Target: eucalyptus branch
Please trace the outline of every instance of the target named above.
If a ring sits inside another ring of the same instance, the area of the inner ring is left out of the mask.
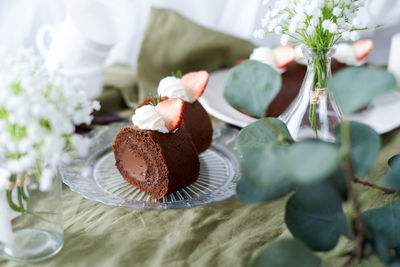
[[[389,195],[398,193],[395,190],[388,188],[383,187],[366,181],[361,180],[358,178],[353,176],[353,182],[356,183],[369,187],[377,189],[382,191],[383,193]]]
[[[366,226],[364,221],[362,217],[361,208],[358,201],[358,195],[356,191],[353,186],[353,173],[351,167],[350,158],[349,153],[350,155],[350,123],[346,116],[343,119],[341,127],[341,137],[342,143],[340,152],[341,156],[341,162],[345,177],[346,182],[348,189],[348,196],[350,201],[352,202],[355,215],[354,222],[355,222],[354,227],[356,239],[355,256],[359,261],[364,257],[365,245],[365,238],[364,234]],[[350,263],[352,260],[350,258]]]

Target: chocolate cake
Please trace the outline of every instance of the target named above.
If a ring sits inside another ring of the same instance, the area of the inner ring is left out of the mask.
[[[125,180],[134,186],[144,191],[151,197],[155,199],[163,198],[166,195],[174,192],[195,182],[199,174],[200,165],[197,150],[185,128],[180,126],[176,131],[164,134],[156,131],[146,130],[142,130],[135,126],[129,126],[122,129],[116,136],[113,144],[113,148],[116,161],[116,166]]]
[[[203,152],[208,149],[212,142],[213,130],[211,120],[208,114],[201,104],[197,101],[193,103],[184,102],[184,106],[183,121],[183,126],[187,131],[190,135],[195,146],[199,154]]]
[[[190,135],[195,146],[199,154],[203,152],[208,149],[211,144],[212,140],[213,131],[212,124],[211,120],[208,114],[201,104],[197,101],[193,102],[195,103],[184,102],[183,126]],[[153,98],[146,98],[143,102],[139,104],[138,108],[139,107],[153,103]],[[161,99],[166,99],[165,97]]]
[[[266,111],[266,117],[277,117],[283,113],[287,108],[291,104],[298,94],[305,76],[307,70],[306,66],[296,63],[292,63],[288,68],[282,75],[282,84],[281,89],[277,95],[274,99],[270,104]],[[347,65],[342,64],[337,61],[333,59],[331,65],[332,73],[344,68]]]

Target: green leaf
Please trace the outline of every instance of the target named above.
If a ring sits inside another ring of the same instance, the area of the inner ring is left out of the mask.
[[[366,250],[369,251],[373,251],[379,259],[387,264],[388,263],[392,260],[392,253],[383,236],[382,236],[373,228],[369,225],[367,225],[366,230],[365,228],[364,233],[366,241]]]
[[[297,191],[289,200],[286,205],[285,220],[287,226],[295,238],[300,240],[306,244],[312,249],[318,251],[328,251],[335,247],[339,239],[340,233],[336,226],[338,222],[338,217],[343,216],[342,201],[340,196],[328,181],[323,181],[312,185],[299,187]]]
[[[327,178],[339,167],[339,151],[336,145],[316,140],[306,140],[294,144],[289,148],[285,159],[287,163],[287,167],[288,175],[296,181],[301,184],[313,183]]]
[[[238,151],[242,154],[247,150],[251,150],[258,147],[263,144],[270,144],[287,143],[292,140],[292,138],[285,124],[281,120],[274,118],[262,118],[251,124],[245,127],[240,131],[236,140],[236,144]]]
[[[348,198],[348,190],[345,176],[341,167],[339,167],[330,177],[327,181],[328,182],[336,189],[337,193],[341,196],[342,200],[346,201]]]
[[[390,168],[388,172],[385,177],[385,184],[391,188],[397,191],[397,193],[400,193],[400,156],[398,155],[390,159]]]
[[[247,150],[243,155],[240,162],[241,177],[251,185],[261,187],[264,189],[271,190],[276,187],[281,188],[289,185],[292,183],[286,174],[286,170],[282,164],[284,161],[283,157],[288,147],[286,146],[262,145],[251,150]]]
[[[292,239],[281,239],[283,240],[278,240],[271,243],[262,249],[260,253],[256,257],[251,266],[254,267],[286,267],[290,266],[303,267],[316,267],[321,266],[321,259],[311,251],[302,243]]]
[[[388,163],[390,167],[393,167],[394,162],[399,158],[400,158],[400,154],[396,155],[395,155],[388,160]]]
[[[395,201],[383,207],[366,211],[363,213],[363,217],[368,225],[373,229],[376,234],[382,236],[389,247],[395,247],[400,246],[400,201]]]
[[[349,239],[353,240],[354,239],[354,235],[349,225],[348,218],[345,213],[336,213],[338,214],[334,214],[332,220],[333,225],[337,230],[338,232]]]
[[[256,61],[247,61],[232,69],[228,77],[224,90],[224,97],[232,106],[242,111],[258,117],[262,117],[265,115],[267,107],[277,94],[281,87],[281,78],[278,72],[267,65]]]
[[[350,157],[354,174],[358,177],[363,177],[367,175],[370,171],[376,159],[381,148],[381,139],[379,135],[375,130],[368,126],[361,123],[355,122],[350,122],[350,143],[351,147],[350,152]],[[334,130],[337,142],[340,144],[341,142],[340,129],[341,125],[336,125]]]
[[[341,109],[346,115],[354,112],[366,105],[376,98],[395,88],[396,88],[396,81],[393,75],[388,70],[366,67],[350,67],[338,72],[329,82],[328,86],[333,94],[335,100]]]
[[[236,196],[244,203],[249,203],[265,202],[277,199],[287,194],[291,191],[293,186],[289,183],[283,183],[278,185],[273,188],[269,189],[265,189],[258,187],[252,185],[248,183],[243,179],[239,179],[239,180],[236,186]]]

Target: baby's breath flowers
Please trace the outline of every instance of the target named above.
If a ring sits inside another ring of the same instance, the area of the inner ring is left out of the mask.
[[[264,0],[262,4],[267,5],[268,9],[261,21],[262,28],[255,31],[254,35],[258,38],[263,38],[266,33],[275,33],[281,36],[281,44],[286,45],[290,39],[294,43],[303,43],[311,48],[326,47],[331,47],[337,43],[340,39],[355,41],[360,38],[358,31],[367,29],[367,22],[361,18],[360,13],[364,10],[365,0],[278,0],[274,1],[268,0]]]
[[[332,53],[331,49],[339,40],[348,40],[355,41],[360,38],[359,31],[368,29],[367,25],[367,21],[363,20],[361,14],[364,8],[366,0],[264,0],[262,3],[268,7],[267,11],[263,17],[261,23],[262,28],[255,31],[254,36],[257,38],[263,38],[268,33],[274,33],[280,35],[282,45],[286,45],[288,42],[304,44],[308,49],[304,54],[309,54],[308,61],[312,68],[313,82],[310,93],[309,119],[311,126],[318,138],[317,112],[318,96],[317,92],[322,92],[326,91],[329,68],[329,54]]]
[[[46,191],[51,187],[51,183],[60,162],[70,160],[74,152],[79,155],[86,154],[88,147],[88,139],[75,134],[75,125],[90,124],[92,119],[91,112],[100,108],[99,103],[88,100],[85,94],[73,81],[67,80],[57,74],[48,72],[33,53],[29,50],[19,50],[16,54],[0,53],[0,60],[0,180],[1,185],[10,187],[7,192],[20,185],[25,174],[34,174],[40,183],[40,189]],[[4,179],[9,180],[4,184]]]

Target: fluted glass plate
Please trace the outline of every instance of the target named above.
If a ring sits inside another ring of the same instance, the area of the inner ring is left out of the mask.
[[[193,184],[167,196],[159,200],[152,199],[144,192],[131,185],[124,180],[115,166],[115,160],[111,146],[115,136],[120,129],[127,124],[118,123],[98,129],[92,137],[88,157],[78,158],[71,162],[60,166],[60,172],[64,183],[69,186],[72,191],[77,193],[88,199],[97,201],[107,205],[138,209],[177,209],[193,207],[227,199],[235,194],[235,188],[239,175],[238,161],[239,157],[234,145],[238,130],[227,126],[221,127],[214,131],[213,142],[209,149],[199,155],[200,163],[200,173],[197,181]],[[83,170],[91,170],[89,175],[82,176]]]

